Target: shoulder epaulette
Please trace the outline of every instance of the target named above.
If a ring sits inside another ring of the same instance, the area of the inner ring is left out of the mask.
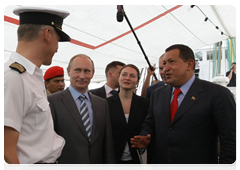
[[[17,71],[21,74],[27,70],[20,64],[16,62],[12,64],[9,66],[10,68]]]

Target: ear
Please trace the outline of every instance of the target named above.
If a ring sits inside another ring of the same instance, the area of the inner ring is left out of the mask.
[[[109,77],[112,77],[112,71],[109,71],[108,74]]]
[[[70,76],[70,70],[67,66],[67,71],[69,78]]]
[[[44,39],[48,41],[50,41],[51,33],[51,29],[49,28],[47,28],[43,30]]]
[[[194,60],[193,59],[189,59],[187,62],[188,66],[188,70],[194,70],[194,67],[193,69],[194,65]]]
[[[46,89],[48,86],[48,82],[46,81],[44,81]]]
[[[91,80],[93,78],[95,71],[95,69],[92,73],[92,75]]]

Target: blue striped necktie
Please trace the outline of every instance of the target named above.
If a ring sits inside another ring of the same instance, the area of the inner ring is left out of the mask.
[[[90,142],[91,138],[91,128],[89,115],[87,106],[85,101],[85,97],[84,95],[80,95],[79,98],[81,101],[80,110],[80,114],[82,118],[83,123],[85,127],[85,129],[87,133],[89,140]]]

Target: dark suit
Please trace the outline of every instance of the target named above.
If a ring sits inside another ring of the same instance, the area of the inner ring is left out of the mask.
[[[48,96],[49,101],[54,123],[54,128],[57,134],[63,137],[66,141],[66,142],[61,155],[58,160],[59,163],[68,164],[88,164],[115,163],[115,159],[113,143],[112,135],[111,126],[108,109],[107,101],[95,95],[89,94],[91,100],[93,113],[93,125],[91,142],[88,141],[88,137],[79,112],[71,94],[68,88],[65,90]]]
[[[150,100],[151,93],[156,89],[165,85],[166,84],[162,81],[161,81],[157,83],[147,87],[146,92],[146,98]]]
[[[130,148],[130,152],[133,159],[134,163],[140,163],[136,149],[131,147],[130,139],[136,135],[139,135],[142,123],[143,123],[146,116],[148,112],[149,105],[149,101],[148,100],[133,93],[132,101],[129,116],[128,123],[127,123],[125,118],[124,113],[120,99],[117,93],[114,96],[107,98],[112,127],[113,134],[114,144],[116,158],[117,164],[121,159],[127,141]]]
[[[236,87],[236,75],[233,71],[232,76],[232,78],[231,79],[227,85],[227,87]],[[226,77],[228,77],[231,71],[229,71],[226,73]]]
[[[221,146],[221,150],[219,162],[222,163],[233,163],[236,158],[236,104],[232,94],[227,88],[196,78],[179,107],[171,124],[170,121],[170,115],[169,113],[172,87],[168,85],[158,89],[151,95],[151,102],[148,116],[147,116],[142,128],[141,135],[146,136],[148,133],[156,135],[156,146],[155,150],[156,158],[155,163],[164,164],[213,164],[218,163],[217,141],[219,135]]]
[[[106,98],[104,99],[108,98],[106,96],[105,85],[102,86],[102,87],[95,89],[89,90],[91,93],[102,98]]]

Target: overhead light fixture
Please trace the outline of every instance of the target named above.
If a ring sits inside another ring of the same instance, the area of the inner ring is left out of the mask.
[[[190,5],[191,9],[192,8],[196,7],[198,10],[199,8],[199,10],[205,17],[204,21],[207,22],[208,21],[217,29],[221,32],[221,35],[224,35],[230,38],[232,38],[230,36],[226,34],[222,31],[220,30],[218,26],[217,26],[212,22],[210,18],[207,17],[205,13],[201,10],[199,6],[195,5]]]

